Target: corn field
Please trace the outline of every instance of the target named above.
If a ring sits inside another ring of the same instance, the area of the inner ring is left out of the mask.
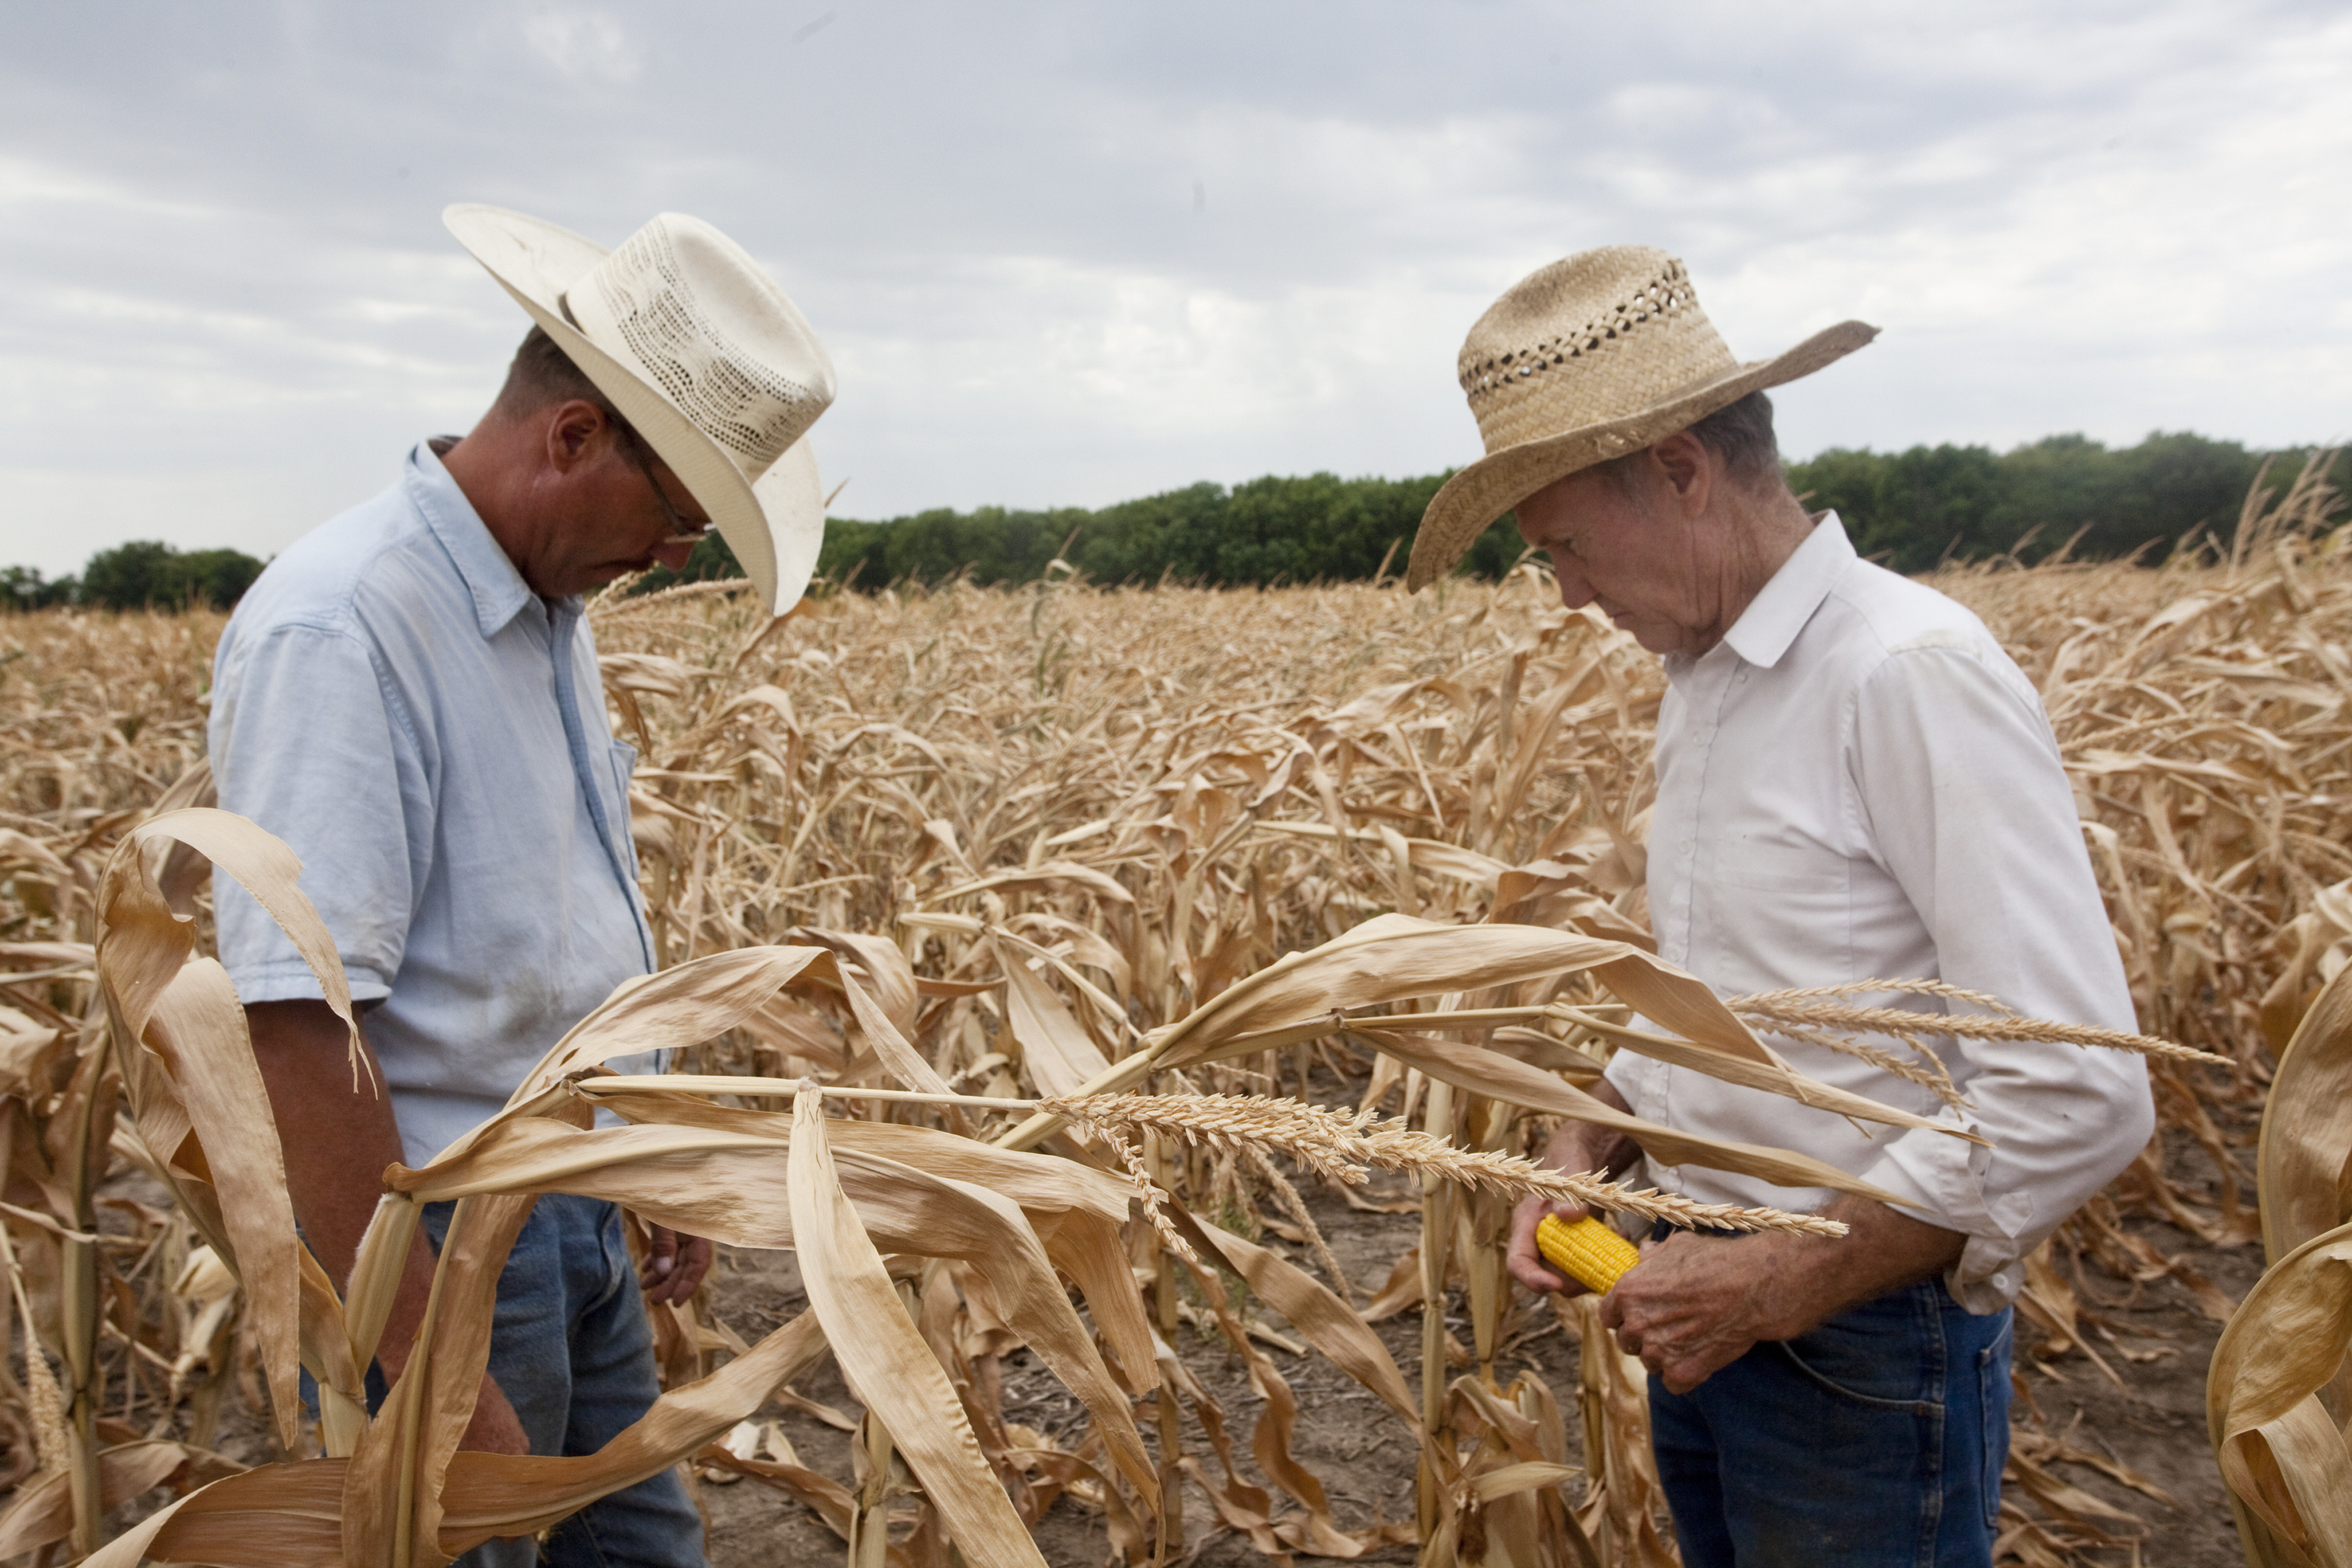
[[[812,1513],[860,1568],[1035,1563],[1048,1514],[1084,1513],[1107,1561],[1173,1563],[1221,1542],[1257,1556],[1640,1568],[1675,1561],[1648,1451],[1642,1368],[1614,1347],[1591,1300],[1531,1301],[1501,1267],[1510,1205],[1535,1191],[1680,1224],[1806,1227],[1809,1216],[1716,1209],[1536,1168],[1524,1158],[1560,1119],[1615,1116],[1581,1090],[1623,1048],[1890,1125],[1919,1120],[1801,1079],[1759,1043],[1791,1004],[1717,994],[1650,956],[1642,886],[1658,664],[1527,564],[1501,583],[1219,591],[944,586],[814,598],[771,625],[724,584],[593,605],[614,729],[640,749],[633,821],[662,970],[583,1019],[496,1119],[419,1171],[395,1167],[346,1294],[302,1250],[234,991],[208,954],[207,866],[235,876],[279,919],[346,1013],[340,970],[283,846],[209,805],[203,722],[215,617],[42,613],[0,619],[0,1233],[10,1287],[0,1424],[0,1560],[412,1566],[551,1525],[597,1496],[674,1464]],[[2030,1384],[2102,1360],[2102,1300],[2170,1279],[2231,1324],[2216,1354],[2212,1438],[2256,1562],[2352,1562],[2338,1364],[2352,1321],[2338,1186],[2352,1005],[2332,988],[2352,951],[2352,571],[2317,465],[2252,495],[2237,549],[2160,565],[1987,563],[1935,579],[1984,616],[2038,686],[2058,732],[2146,1036],[2062,1047],[2147,1050],[2163,1132],[2147,1154],[2030,1261],[2003,1552],[2026,1563],[2139,1560],[2146,1528],[2053,1468],[2089,1462],[2153,1500],[2160,1489],[2035,1418]],[[595,1457],[502,1457],[457,1450],[486,1356],[490,1289],[534,1194],[596,1195],[748,1258],[791,1252],[801,1292],[773,1331],[747,1339],[722,1267],[693,1303],[654,1312],[667,1393],[646,1418]],[[1402,1438],[1391,1492],[1349,1511],[1296,1449],[1301,1367],[1333,1368]],[[422,1204],[457,1202],[419,1353],[375,1412],[360,1384]],[[1861,1187],[1786,1152],[1717,1146],[1640,1126],[1645,1147],[1804,1186]],[[1372,1216],[1394,1237],[1384,1284],[1350,1277],[1324,1235],[1334,1215]],[[2272,1258],[2246,1308],[2151,1235]],[[1047,1372],[1076,1414],[1055,1432],[1008,1415],[1007,1366]],[[847,1432],[845,1465],[804,1463],[790,1432],[810,1417]],[[1546,1380],[1518,1352],[1548,1335],[1580,1346],[1573,1382]],[[1209,1363],[1238,1367],[1255,1413],[1246,1442],[1213,1384]],[[603,1062],[661,1046],[663,1078],[607,1077]],[[222,1440],[241,1421],[265,1447],[250,1468]],[[829,1363],[854,1409],[803,1392]]]

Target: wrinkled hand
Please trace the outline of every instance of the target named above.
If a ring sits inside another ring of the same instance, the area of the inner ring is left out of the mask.
[[[1537,1195],[1522,1199],[1514,1208],[1507,1254],[1507,1266],[1513,1278],[1528,1289],[1570,1297],[1588,1293],[1585,1286],[1552,1268],[1543,1257],[1536,1242],[1537,1228],[1544,1216],[1554,1214],[1571,1226],[1592,1212],[1582,1205],[1550,1201]]]
[[[638,1279],[648,1305],[682,1304],[688,1300],[708,1272],[713,1258],[713,1244],[707,1238],[687,1236],[661,1226],[649,1224],[650,1247]]]
[[[1642,1264],[1626,1274],[1602,1300],[1601,1317],[1627,1352],[1637,1356],[1674,1394],[1686,1394],[1762,1341],[1790,1337],[1803,1326],[1791,1321],[1774,1237],[1756,1236],[1729,1239],[1679,1233],[1644,1249]]]

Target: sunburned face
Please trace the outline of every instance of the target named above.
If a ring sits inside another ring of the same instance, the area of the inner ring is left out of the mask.
[[[1699,532],[1670,500],[1672,489],[1639,476],[1632,492],[1610,474],[1589,468],[1555,482],[1520,502],[1516,512],[1522,538],[1550,557],[1563,602],[1570,610],[1594,605],[1654,653],[1701,654],[1718,641],[1726,626],[1710,555]]]
[[[660,564],[675,572],[683,568],[701,530],[709,526],[707,515],[674,473],[656,459],[640,456],[624,441],[614,440],[602,457],[582,465],[569,475],[568,526],[551,538],[549,556],[539,564],[544,582],[532,584],[542,593],[583,594],[627,574]]]

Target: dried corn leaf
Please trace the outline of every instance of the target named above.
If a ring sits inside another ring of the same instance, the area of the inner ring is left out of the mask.
[[[2261,1220],[2265,1255],[2274,1264],[2315,1237],[2352,1220],[2352,1194],[2344,1184],[2352,1166],[2352,1120],[2345,1111],[2352,1102],[2352,967],[2338,973],[2306,1012],[2277,1068],[2263,1120],[2258,1157]]]
[[[999,944],[998,958],[1006,978],[1006,1015],[1015,1038],[1021,1043],[1030,1076],[1041,1095],[1051,1096],[1073,1094],[1108,1070],[1110,1065],[1087,1031],[1043,978],[1029,968],[1024,956]]]
[[[1432,1036],[1363,1031],[1381,1050],[1438,1079],[1480,1095],[1622,1131],[1648,1154],[1668,1165],[1692,1164],[1731,1172],[1790,1187],[1834,1189],[1891,1205],[1909,1206],[1909,1201],[1804,1154],[1686,1133],[1622,1112],[1550,1074],[1496,1052]]]
[[[826,1132],[821,1095],[806,1090],[796,1096],[789,1194],[803,1286],[844,1372],[924,1486],[963,1558],[982,1568],[1041,1567],[1045,1562],[985,1458],[951,1384],[908,1317],[882,1261],[840,1184]]]
[[[2337,1373],[2352,1339],[2352,1225],[2316,1237],[2272,1267],[2254,1286],[2220,1336],[2208,1376],[2209,1430],[2225,1481],[2238,1504],[2250,1557],[2259,1563],[2311,1562],[2336,1568],[2352,1563],[2352,1490],[2344,1484],[2352,1464],[2345,1436],[2317,1395]]]

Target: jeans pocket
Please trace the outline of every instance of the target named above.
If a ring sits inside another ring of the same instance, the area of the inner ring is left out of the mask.
[[[1801,1341],[1780,1342],[1778,1347],[1809,1381],[1839,1400],[1866,1409],[1919,1415],[1928,1414],[1941,1409],[1939,1401],[1888,1396],[1854,1387],[1832,1377],[1800,1352]]]
[[[1977,1352],[1984,1521],[1988,1530],[1997,1530],[2009,1443],[2008,1412],[2011,1400],[2011,1368],[2013,1321],[1994,1342]]]
[[[1924,1304],[1916,1287],[1894,1292],[1844,1311],[1801,1335],[1779,1343],[1780,1349],[1808,1380],[1843,1402],[1871,1409],[1922,1414],[1942,1408],[1941,1334],[1928,1331],[1935,1324],[1935,1308]]]

